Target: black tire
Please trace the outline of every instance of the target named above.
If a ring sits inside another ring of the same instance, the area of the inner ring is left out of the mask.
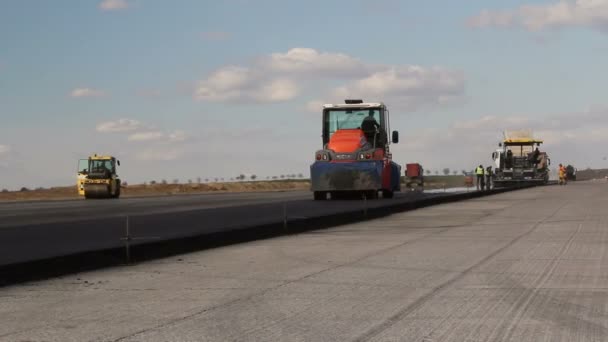
[[[315,191],[313,194],[314,199],[315,201],[326,200],[327,198],[327,193],[325,192],[319,191]]]
[[[364,192],[364,196],[369,200],[378,199],[378,191],[376,190],[369,190],[371,191],[366,191]]]
[[[382,197],[388,199],[390,199],[394,198],[394,192],[389,190],[383,190],[382,193]]]
[[[119,183],[117,186],[116,192],[112,197],[112,198],[116,198],[116,199],[120,197],[121,191],[121,187]]]

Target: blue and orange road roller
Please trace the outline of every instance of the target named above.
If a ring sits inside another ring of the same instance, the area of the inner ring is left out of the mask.
[[[360,194],[370,199],[376,199],[381,192],[383,198],[392,198],[395,192],[401,190],[400,183],[401,167],[392,161],[390,150],[390,143],[398,143],[399,136],[397,131],[393,131],[389,142],[387,134],[390,130],[389,109],[382,103],[365,103],[361,100],[346,100],[344,104],[323,104],[322,125],[322,138],[323,148],[315,153],[315,162],[310,166],[311,178],[311,188],[315,200],[326,200],[329,194],[332,199],[348,194]]]

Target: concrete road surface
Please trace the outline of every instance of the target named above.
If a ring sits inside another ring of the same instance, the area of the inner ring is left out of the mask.
[[[0,289],[0,340],[7,341],[423,341],[552,341],[608,341],[608,184],[572,183],[565,187],[555,186],[524,190],[467,201],[426,208],[381,219],[332,229],[219,248],[128,267],[109,269]]]

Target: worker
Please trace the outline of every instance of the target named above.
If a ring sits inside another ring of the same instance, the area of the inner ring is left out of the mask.
[[[559,185],[566,185],[567,181],[566,176],[566,169],[560,162],[558,171],[559,173],[559,182],[558,180]]]
[[[484,184],[484,169],[482,165],[479,165],[476,169],[475,171],[477,178],[476,186],[477,190],[483,190]]]
[[[485,187],[488,191],[489,190],[491,189],[492,181],[492,166],[488,166],[486,169],[485,177],[486,179],[485,183]]]
[[[537,148],[533,151],[529,153],[528,158],[529,162],[536,167],[538,163],[538,159],[540,154],[538,147],[535,147]]]
[[[507,169],[513,168],[512,167],[513,157],[513,153],[510,148],[508,151],[507,149],[505,165]]]
[[[386,134],[379,123],[378,123],[374,117],[374,111],[370,109],[369,115],[364,118],[361,124],[361,129],[369,142],[373,144],[375,147],[379,147],[383,148],[386,143]]]

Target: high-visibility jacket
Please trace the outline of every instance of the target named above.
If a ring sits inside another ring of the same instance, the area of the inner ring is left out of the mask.
[[[484,169],[481,167],[477,167],[476,170],[476,175],[484,175]]]

